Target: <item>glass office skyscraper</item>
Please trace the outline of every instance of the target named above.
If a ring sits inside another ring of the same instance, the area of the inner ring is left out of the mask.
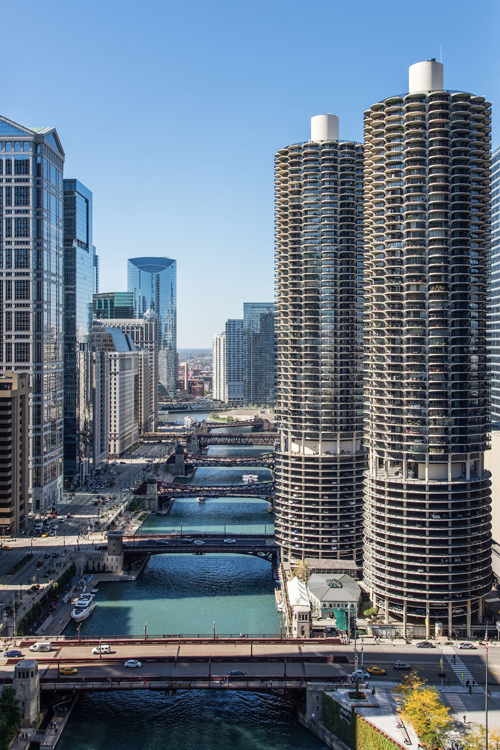
[[[245,405],[265,406],[273,404],[275,400],[275,381],[276,359],[275,327],[274,322],[275,308],[274,303],[244,303],[243,308],[243,396]]]
[[[132,292],[105,292],[93,294],[93,313],[95,318],[99,319],[134,318],[134,296]]]
[[[63,240],[63,182],[64,152],[55,128],[30,129],[0,116],[0,173],[4,182],[0,187],[0,223],[3,231],[0,240],[0,371],[28,372],[30,376],[31,394],[31,480],[33,508],[39,510],[54,505],[61,498],[63,475],[63,354],[62,326]]]
[[[64,257],[63,261],[64,275],[63,298],[64,348],[64,475],[71,488],[91,472],[92,452],[92,362],[91,358],[92,310],[96,266],[93,242],[93,202],[92,193],[76,179],[65,179],[63,183],[64,189]]]
[[[159,353],[158,357],[159,375],[159,381],[164,387],[170,396],[175,396],[177,380],[177,309],[176,286],[176,261],[165,257],[140,257],[127,260],[127,289],[134,294],[134,317],[141,318],[147,311],[154,311],[158,319],[158,339]]]

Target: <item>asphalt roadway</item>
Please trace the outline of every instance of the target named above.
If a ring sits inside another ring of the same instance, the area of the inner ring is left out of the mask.
[[[53,678],[57,673],[58,666],[76,666],[79,676],[88,679],[95,677],[123,677],[131,673],[146,677],[170,676],[174,675],[178,677],[227,675],[230,669],[240,669],[249,675],[277,678],[294,677],[332,679],[336,676],[350,675],[354,668],[354,644],[347,646],[317,643],[305,644],[294,644],[293,640],[285,640],[281,643],[244,642],[230,643],[205,641],[200,643],[193,642],[179,644],[171,640],[127,643],[110,641],[111,654],[92,655],[92,649],[100,640],[71,645],[53,641],[54,651],[47,653],[31,653],[28,647],[21,648],[24,658],[35,658],[40,662],[41,676]],[[406,662],[431,684],[441,685],[440,668],[441,648],[420,649],[413,645],[385,642],[379,645],[365,639],[362,645],[364,668],[375,665],[386,669],[386,675],[370,678],[377,682],[398,682],[404,673],[394,669],[393,664],[398,659]],[[463,663],[477,685],[485,685],[485,648],[479,645],[476,650],[468,651],[456,648],[451,649]],[[500,647],[489,645],[489,687],[500,686]],[[445,671],[444,686],[460,685],[460,681],[451,668],[447,660],[443,659]],[[17,659],[4,659],[0,664],[0,677],[9,677]],[[140,669],[125,669],[124,662],[128,659],[136,659],[144,663]],[[315,658],[336,657],[335,663],[318,663]],[[361,667],[361,643],[358,641],[358,660]]]

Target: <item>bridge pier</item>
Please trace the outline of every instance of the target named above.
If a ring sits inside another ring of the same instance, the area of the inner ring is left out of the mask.
[[[278,567],[279,561],[279,557],[278,552],[274,552],[273,551],[271,561],[272,559],[272,565],[271,572],[272,576],[274,579],[278,579],[279,573]]]
[[[187,439],[186,443],[188,452],[195,454],[198,454],[200,451],[200,445],[197,434],[193,433]]]

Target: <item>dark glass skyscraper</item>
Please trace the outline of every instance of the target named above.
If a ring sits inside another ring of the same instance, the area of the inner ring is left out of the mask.
[[[76,179],[64,179],[64,276],[63,299],[64,359],[64,474],[69,483],[73,485],[90,473],[92,454],[91,438],[92,432],[92,366],[91,359],[92,303],[95,286],[95,250],[92,239],[92,212],[93,204],[92,193]]]
[[[176,287],[176,261],[165,257],[140,257],[127,260],[127,289],[134,294],[134,317],[141,318],[149,310],[154,311],[158,319],[159,373],[159,381],[164,387],[169,395],[174,396],[176,392],[177,370],[177,310]]]
[[[274,326],[275,308],[274,303],[244,303],[243,308],[243,395],[245,405],[265,406],[275,402],[275,380],[276,358],[275,324]]]
[[[134,318],[134,296],[132,292],[107,292],[94,294],[93,299],[93,309],[94,317],[98,319]]]

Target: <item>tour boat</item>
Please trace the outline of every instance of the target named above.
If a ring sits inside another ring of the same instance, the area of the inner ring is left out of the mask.
[[[197,502],[200,503],[204,503],[206,500],[207,499],[203,496],[198,496],[197,498]]]
[[[257,474],[244,474],[243,473],[242,478],[243,483],[248,484],[258,483],[259,478]]]
[[[89,617],[92,612],[93,612],[97,605],[94,600],[92,595],[85,595],[77,601],[71,615],[73,619],[77,622],[83,621]]]

